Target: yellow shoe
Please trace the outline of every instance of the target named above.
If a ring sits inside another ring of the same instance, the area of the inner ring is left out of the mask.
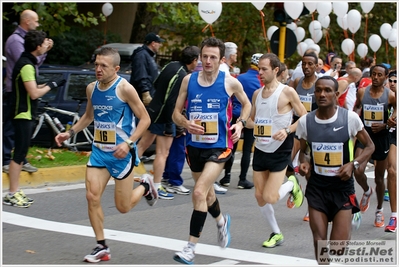
[[[301,187],[297,178],[293,175],[292,175],[287,179],[292,182],[293,182],[294,185],[292,190],[291,193],[293,197],[294,201],[293,201],[296,207],[300,207],[302,205],[304,198],[304,196]]]

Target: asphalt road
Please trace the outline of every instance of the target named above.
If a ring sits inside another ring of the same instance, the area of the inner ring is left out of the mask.
[[[2,219],[2,266],[50,266],[54,265],[87,266],[83,259],[85,255],[90,253],[95,244],[94,235],[88,219],[84,184],[73,184],[69,185],[31,189],[27,188],[23,191],[36,200],[32,206],[26,209],[3,206]],[[232,182],[227,193],[223,195],[218,195],[222,212],[231,214],[231,246],[226,249],[220,249],[217,245],[215,221],[208,215],[196,253],[195,264],[208,265],[249,265],[306,266],[317,265],[314,256],[311,231],[308,223],[302,220],[307,208],[306,200],[301,208],[287,209],[286,198],[274,205],[276,217],[285,239],[283,245],[273,248],[265,248],[261,245],[270,236],[271,228],[261,215],[254,197],[254,189],[247,190],[235,188],[238,181],[240,152],[237,153],[232,173]],[[181,265],[173,260],[174,252],[182,249],[188,239],[189,223],[192,210],[191,196],[176,195],[174,200],[159,200],[155,206],[149,207],[144,198],[133,210],[126,214],[121,214],[116,210],[113,200],[114,185],[111,180],[104,193],[103,202],[107,243],[110,247],[112,257],[110,261],[97,264],[103,266],[126,265]],[[385,233],[383,228],[377,228],[373,226],[376,199],[373,195],[369,211],[364,214],[360,229],[352,233],[352,240],[397,240],[397,234]],[[183,175],[185,187],[192,189],[193,182],[188,168],[185,168]],[[390,214],[389,202],[384,202],[384,213],[387,224]],[[356,185],[358,196],[362,193],[360,187]],[[147,171],[152,168],[150,161],[146,165]],[[369,184],[374,186],[373,179],[369,179]],[[248,178],[252,181],[251,171]]]

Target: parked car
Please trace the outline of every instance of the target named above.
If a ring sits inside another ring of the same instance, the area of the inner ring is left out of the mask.
[[[87,105],[86,96],[86,88],[88,84],[96,80],[95,74],[94,70],[90,70],[76,67],[66,67],[44,66],[39,69],[38,84],[40,84],[62,77],[66,80],[66,84],[50,91],[42,97],[39,106],[38,115],[43,107],[47,105],[53,107],[70,111],[77,111],[81,117],[84,113]],[[35,138],[31,140],[31,144],[46,147],[56,147],[54,139],[55,135],[54,134],[47,125],[43,125],[41,129]],[[71,117],[57,113],[48,112],[50,116],[56,116],[64,126],[71,120]],[[144,154],[146,156],[151,156],[155,150],[155,146],[151,146]],[[129,81],[130,77],[130,74],[120,73],[118,74]],[[91,146],[89,145],[77,148],[80,150],[91,150]],[[93,125],[89,125],[89,130],[93,133]],[[79,135],[77,139],[81,139]]]
[[[125,73],[130,75],[131,71],[131,54],[132,56],[134,50],[143,45],[144,44],[134,43],[108,43],[110,44],[105,44],[99,47],[93,51],[93,54],[91,58],[91,62],[88,64],[86,64],[79,66],[88,69],[93,69],[94,71],[94,65],[93,63],[97,54],[102,47],[110,47],[115,49],[119,52],[121,59],[120,68],[121,66],[120,71],[121,73]],[[129,79],[127,80],[130,80],[130,76]]]

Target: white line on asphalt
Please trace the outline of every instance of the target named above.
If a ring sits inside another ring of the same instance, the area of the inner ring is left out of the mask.
[[[272,254],[229,248],[223,249],[217,246],[202,244],[197,244],[196,255],[204,255],[243,262],[249,262],[261,264],[281,265],[310,266],[314,266],[318,264],[315,260]],[[64,223],[46,220],[25,216],[3,211],[2,218],[3,223],[7,223],[24,227],[70,234],[91,237],[93,237],[92,228],[88,226]],[[106,239],[154,247],[176,251],[180,251],[183,246],[185,246],[187,241],[178,240],[174,239],[148,235],[105,229],[105,235]]]

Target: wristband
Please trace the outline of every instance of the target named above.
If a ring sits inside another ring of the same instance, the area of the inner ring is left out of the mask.
[[[75,135],[75,131],[73,129],[69,129],[68,132],[70,134],[70,138],[71,138]]]

